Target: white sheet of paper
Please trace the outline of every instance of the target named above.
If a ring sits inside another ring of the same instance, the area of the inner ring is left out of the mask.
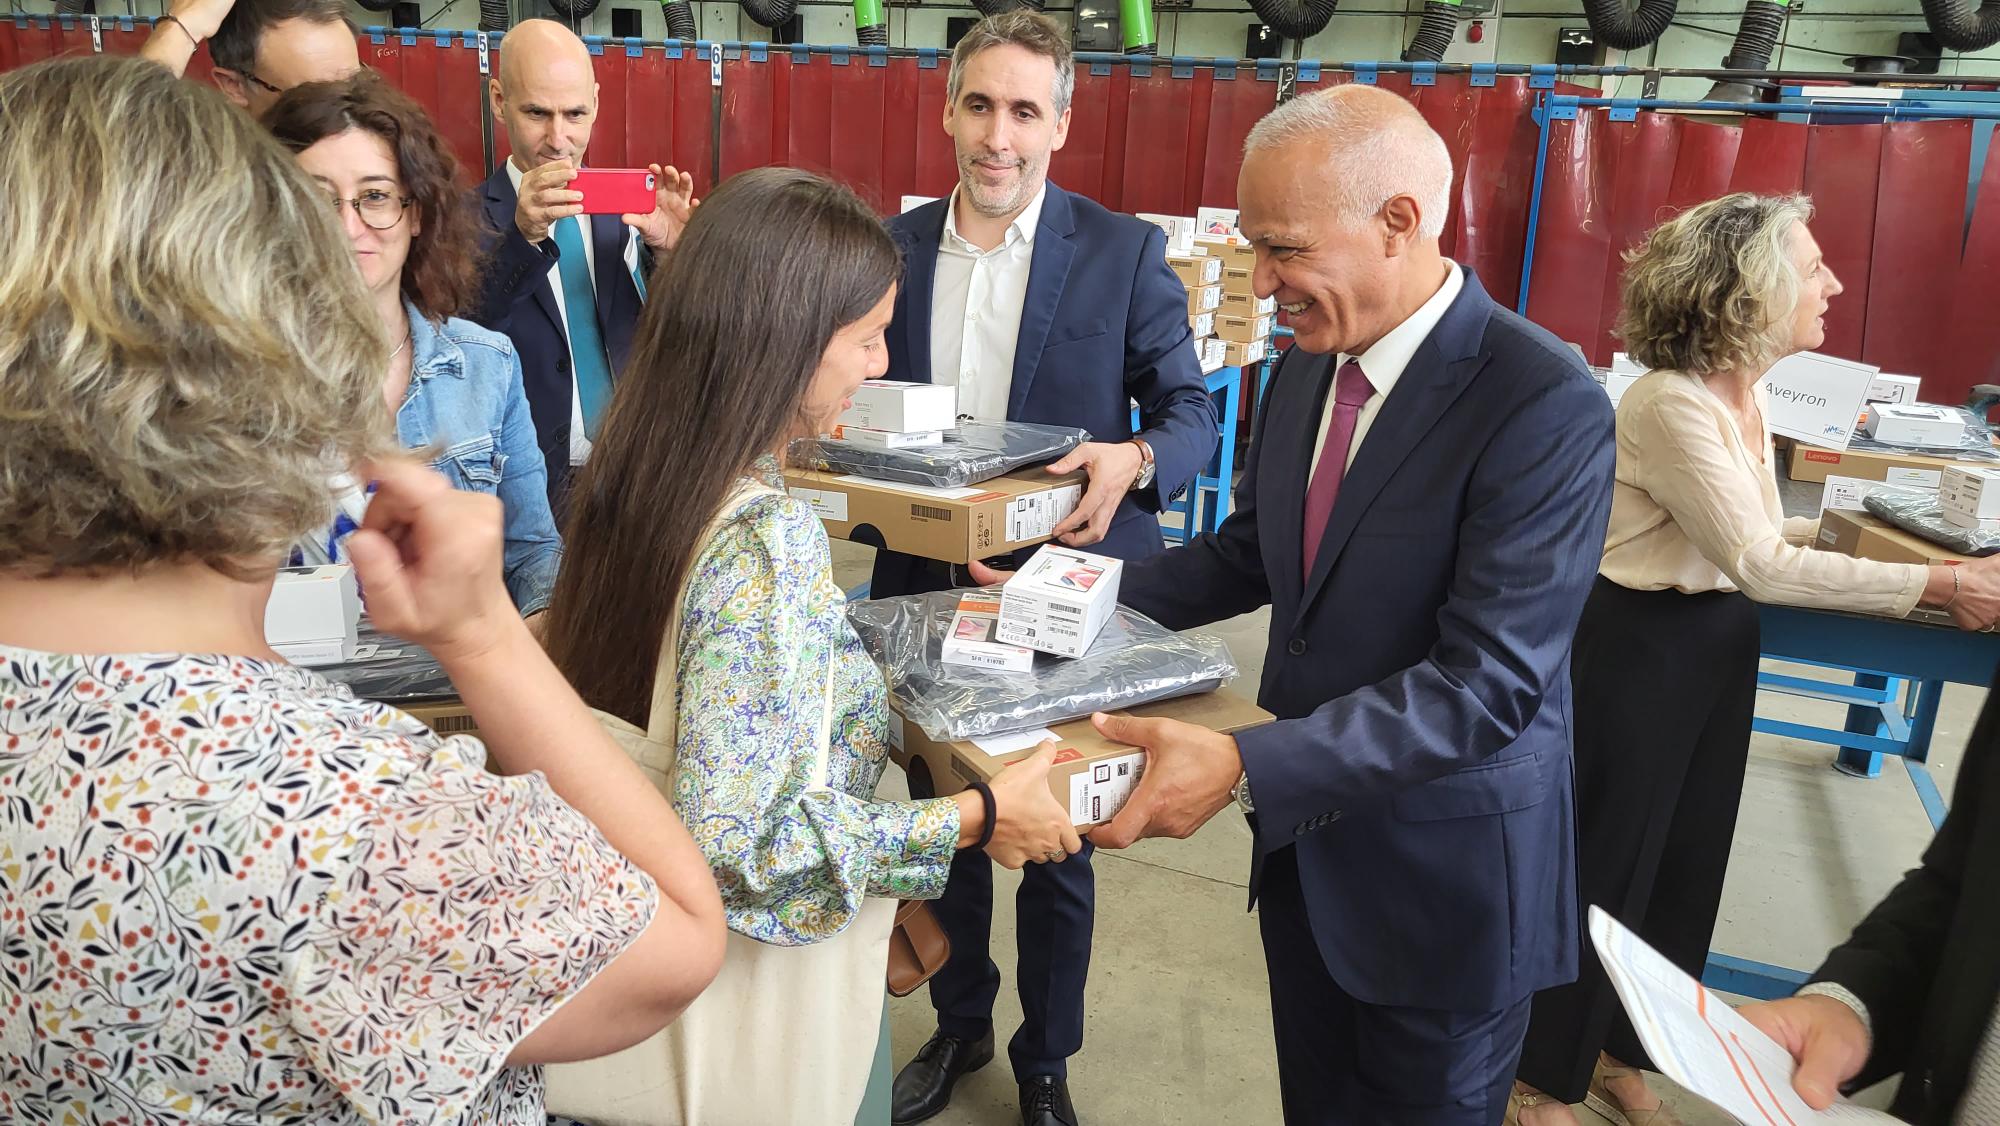
[[[917,485],[881,480],[851,474],[835,478],[840,481],[865,485],[888,490],[943,499],[954,500],[978,495],[982,490],[970,487],[947,488]]]
[[[1050,729],[1043,728],[976,738],[970,740],[983,752],[994,757],[999,757],[1036,747],[1045,740],[1058,740],[1058,736]]]
[[[1769,406],[1767,423],[1774,433],[1828,449],[1845,450],[1853,436],[1869,387],[1879,370],[1874,366],[1804,351],[1778,361],[1763,378]]]
[[[1750,1126],[1804,1126],[1808,1123],[1894,1123],[1892,1116],[1848,1104],[1837,1104],[1824,1113],[1812,1110],[1792,1088],[1793,1061],[1787,1052],[1698,982],[1665,959],[1605,911],[1593,905],[1589,913],[1590,934],[1604,966],[1648,1054],[1664,1075]]]
[[[1878,493],[1891,492],[1938,491],[1935,483],[1927,486],[1896,481],[1874,481],[1856,478],[1831,475],[1826,480],[1822,496],[1821,511],[1865,511],[1865,497]]]

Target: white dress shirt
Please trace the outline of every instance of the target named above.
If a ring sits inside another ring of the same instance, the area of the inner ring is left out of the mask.
[[[1457,264],[1447,261],[1449,269],[1438,290],[1417,310],[1358,357],[1345,353],[1337,354],[1334,366],[1335,375],[1348,360],[1356,358],[1375,393],[1359,410],[1345,465],[1350,467],[1370,427],[1418,349],[1433,331],[1464,286],[1462,272]],[[1335,395],[1329,389],[1309,472],[1316,474],[1336,406]]]
[[[1003,422],[1007,417],[1021,316],[1028,283],[1035,237],[1047,190],[1046,184],[1008,227],[1003,241],[991,251],[983,251],[959,236],[956,207],[958,190],[951,195],[937,259],[932,296],[931,342],[932,382],[957,387],[959,417]]]
[[[580,394],[575,384],[576,361],[572,349],[570,368],[572,378],[569,453],[570,465],[575,466],[585,463],[591,448],[584,423]],[[546,278],[553,293],[567,346],[567,308],[559,265],[551,264]],[[595,281],[594,245],[588,216],[578,216],[587,267],[594,293]],[[524,174],[510,157],[505,164],[517,197]]]

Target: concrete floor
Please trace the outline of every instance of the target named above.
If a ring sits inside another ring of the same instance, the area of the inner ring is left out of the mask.
[[[1088,997],[1086,1046],[1071,1062],[1070,1085],[1083,1122],[1095,1126],[1276,1125],[1280,1120],[1266,980],[1254,917],[1244,911],[1249,835],[1241,815],[1231,808],[1187,841],[1149,841],[1121,854],[1097,853],[1098,909]],[[1932,833],[1899,762],[1890,762],[1876,781],[1854,779],[1831,770],[1831,748],[1759,735],[1754,743],[1715,945],[1732,954],[1809,970],[1916,860]],[[1005,1126],[1018,1121],[1016,1090],[1002,1049],[994,1064],[961,1082],[952,1107],[932,1121],[941,1126]],[[1945,693],[1931,760],[1934,775],[1947,800],[1965,741],[1983,698],[1979,690],[1951,685]],[[1229,644],[1242,671],[1237,685],[1254,690],[1261,669],[1267,614],[1261,611],[1211,628]],[[1002,1045],[1020,1021],[1012,977],[1014,934],[1012,908],[1001,906],[994,920],[995,959],[1004,969],[995,1025]],[[934,1030],[932,1011],[921,993],[890,1005],[896,1061],[905,1062]],[[1838,726],[1839,718],[1825,706],[1766,694],[1758,714]],[[866,579],[869,550],[835,542],[836,575],[846,588]],[[1730,1121],[1655,1080],[1688,1126],[1719,1126]],[[1005,902],[1019,877],[998,869],[996,887]],[[891,771],[884,793],[900,792],[900,772]],[[1885,1106],[1888,1089],[1879,1089],[1862,1101]],[[1601,1126],[1604,1120],[1579,1110],[1583,1126]]]

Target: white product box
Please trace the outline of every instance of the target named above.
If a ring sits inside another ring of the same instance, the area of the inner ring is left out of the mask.
[[[900,201],[900,209],[901,213],[907,213],[934,201],[942,197],[927,197],[919,195],[902,195]]]
[[[1231,209],[1202,207],[1197,210],[1195,236],[1232,240],[1239,240],[1241,236],[1238,230],[1239,210]]]
[[[1205,312],[1191,315],[1189,319],[1191,334],[1197,339],[1212,337],[1215,333],[1216,323],[1216,314],[1212,312]]]
[[[962,595],[943,645],[940,658],[943,662],[1001,671],[1024,672],[1032,668],[1035,652],[1026,646],[1007,644],[997,640],[1003,598],[999,594],[979,592]]]
[[[832,435],[834,439],[874,449],[899,449],[943,444],[945,431],[940,430],[901,432],[845,425],[836,425]]]
[[[1637,376],[1645,374],[1649,369],[1630,358],[1628,354],[1621,352],[1613,352],[1610,371]]]
[[[1960,526],[1977,527],[1983,521],[2000,519],[2000,469],[1953,466],[1943,470],[1939,493],[1940,504],[1947,519]]]
[[[1113,612],[1122,573],[1121,560],[1046,544],[1004,585],[998,637],[1002,642],[1027,646],[1059,656],[1076,657],[1087,651]]]
[[[852,404],[837,420],[841,425],[904,433],[919,433],[953,429],[956,425],[957,389],[947,385],[881,380],[868,380],[859,385],[850,398]]]
[[[1952,447],[1963,438],[1966,427],[1964,416],[1955,410],[1939,406],[1871,403],[1862,417],[1860,429],[1863,434],[1883,444],[1922,447]]]
[[[349,564],[280,569],[267,604],[264,627],[267,643],[293,663],[304,665],[333,664],[352,658],[357,640],[357,625],[361,607],[356,580]]]
[[[1921,380],[1915,376],[1882,373],[1874,376],[1866,393],[1867,401],[1894,404],[1915,404],[1918,400]]]
[[[1167,237],[1167,249],[1170,254],[1191,254],[1196,228],[1196,218],[1187,216],[1173,216],[1139,212],[1136,217],[1160,227]]]
[[[1204,370],[1211,370],[1227,365],[1230,342],[1211,338],[1197,341],[1197,346],[1201,350]]]
[[[1939,488],[1919,474],[1912,474],[1907,471],[1892,471],[1891,480],[1878,481],[1835,475],[1828,475],[1823,486],[1821,511],[1843,511],[1866,512],[1865,497],[1879,493],[1912,492],[1937,492]]]

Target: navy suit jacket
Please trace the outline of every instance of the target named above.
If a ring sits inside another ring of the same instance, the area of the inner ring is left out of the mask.
[[[1165,240],[1160,228],[1050,185],[1041,210],[1018,332],[1008,411],[1009,420],[1083,427],[1098,441],[1117,442],[1131,438],[1131,402],[1140,404],[1141,437],[1154,449],[1156,483],[1124,498],[1104,541],[1088,550],[1130,560],[1154,553],[1164,546],[1156,516],[1213,456],[1218,439],[1216,410],[1207,390],[1189,328],[1186,290],[1165,260]],[[950,197],[890,219],[889,228],[905,253],[906,270],[890,331],[890,380],[932,382],[932,301],[936,264]],[[877,568],[878,581],[892,568],[886,559]],[[896,593],[902,584],[891,582],[877,594]]]
[[[540,246],[528,243],[515,224],[517,195],[504,163],[484,182],[482,207],[485,220],[483,251],[487,260],[477,304],[467,318],[510,337],[522,362],[525,392],[546,465],[552,510],[561,513],[569,484],[572,399],[574,387],[567,333],[547,271],[560,259],[555,240],[546,238]],[[599,326],[616,381],[629,356],[642,301],[624,256],[627,244],[637,234],[616,216],[594,215],[590,219]],[[649,269],[650,254],[640,243],[640,269]]]
[[[1380,408],[1344,479],[1310,575],[1302,574],[1303,507],[1309,466],[1335,359],[1292,348],[1272,380],[1231,515],[1216,532],[1126,569],[1120,599],[1178,630],[1272,606],[1260,700],[1278,722],[1237,736],[1255,808],[1252,897],[1263,855],[1293,845],[1315,941],[1335,982],[1365,1004],[1492,1012],[1575,977],[1580,933],[1573,842],[1569,663],[1573,633],[1599,565],[1615,467],[1612,408],[1580,359],[1552,335],[1493,303],[1469,270],[1463,288]]]

